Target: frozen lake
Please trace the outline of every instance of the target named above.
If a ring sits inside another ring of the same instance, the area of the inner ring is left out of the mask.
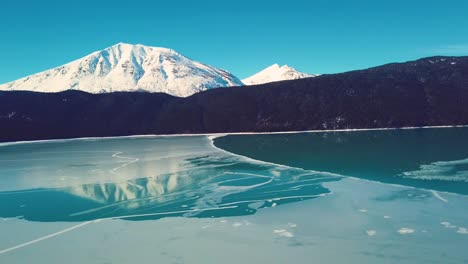
[[[286,135],[247,135],[215,138],[216,148],[209,136],[145,137],[102,139],[83,139],[0,145],[0,263],[220,263],[309,263],[313,262],[342,263],[466,263],[468,259],[468,200],[466,187],[468,182],[468,129],[463,128],[417,130],[290,134]]]

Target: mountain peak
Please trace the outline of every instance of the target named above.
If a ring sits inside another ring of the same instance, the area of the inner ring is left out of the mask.
[[[26,77],[0,86],[0,90],[26,90],[42,92],[57,92],[72,89],[95,93],[122,91],[137,91],[162,92],[177,96],[185,97],[200,91],[218,87],[237,86],[243,85],[240,80],[226,71],[194,61],[171,49],[166,48],[145,46],[140,44],[118,43],[110,47],[94,52],[87,56],[56,68]]]
[[[111,46],[112,47],[127,46],[132,46],[135,44],[123,43],[125,42],[120,42],[118,43],[117,43]]]
[[[300,72],[293,68],[287,65],[280,66],[279,64],[273,64],[256,74],[248,78],[242,80],[243,83],[247,85],[252,85],[265,83],[278,81],[287,80],[297,79],[317,76],[317,75]]]
[[[171,52],[177,53],[172,49],[163,47],[159,47],[149,46],[141,44],[133,44],[121,42],[118,43],[113,45],[109,47],[104,49],[104,50],[115,49],[121,49],[126,50],[137,49],[156,50]]]
[[[146,47],[151,48],[151,46],[149,46],[137,43],[137,44],[128,43],[124,42],[121,42],[117,43],[107,48],[120,47],[124,47],[128,48],[137,47]]]

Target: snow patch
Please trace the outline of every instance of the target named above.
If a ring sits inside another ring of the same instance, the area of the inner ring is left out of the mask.
[[[273,233],[279,236],[289,238],[295,237],[294,236],[292,233],[285,229],[280,229],[276,230],[273,230]]]
[[[448,228],[452,229],[456,228],[456,226],[447,221],[442,221],[444,222],[439,223],[446,228]]]
[[[468,228],[463,227],[459,227],[457,231],[457,233],[462,234],[468,234]]]
[[[398,233],[403,234],[401,235],[411,234],[415,232],[415,230],[414,229],[406,228],[402,228],[398,230]]]

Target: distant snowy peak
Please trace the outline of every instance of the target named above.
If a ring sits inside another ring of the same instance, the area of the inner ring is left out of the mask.
[[[260,84],[278,81],[298,79],[318,76],[315,74],[311,74],[300,72],[293,68],[287,65],[279,66],[277,63],[271,66],[248,78],[242,80],[243,84],[250,85]]]
[[[71,89],[84,91],[92,93],[100,93],[122,91],[135,91],[162,92],[177,96],[185,97],[201,91],[218,87],[237,86],[244,85],[240,80],[228,72],[190,59],[171,49],[120,43],[59,67],[29,76],[0,86],[0,90],[25,90],[43,92],[58,92]]]

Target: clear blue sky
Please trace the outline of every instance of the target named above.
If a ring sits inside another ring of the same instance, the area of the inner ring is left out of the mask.
[[[274,63],[288,64],[302,71],[313,73],[331,73],[363,68],[395,61],[404,61],[432,55],[468,55],[468,0],[427,0],[423,1],[399,0],[384,1],[377,0],[347,1],[343,0],[275,1],[236,0],[226,1],[187,1],[105,0],[54,1],[50,0],[4,0],[0,8],[0,84],[9,81],[63,64],[93,52],[120,42],[172,48],[192,59],[231,71],[240,78],[246,77]]]

